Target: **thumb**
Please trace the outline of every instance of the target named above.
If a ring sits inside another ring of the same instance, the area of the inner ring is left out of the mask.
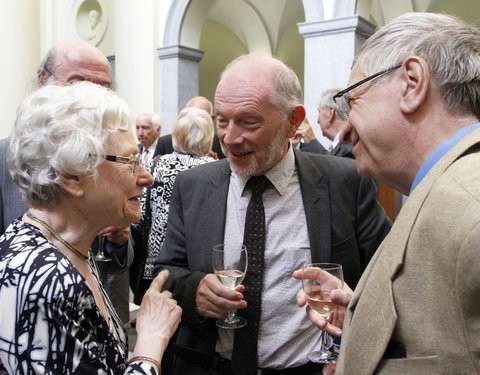
[[[168,278],[169,274],[169,271],[167,270],[163,270],[154,278],[149,288],[149,289],[153,289],[160,292],[161,291],[164,284]]]

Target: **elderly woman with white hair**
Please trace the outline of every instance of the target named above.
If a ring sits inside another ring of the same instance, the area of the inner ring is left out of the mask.
[[[134,288],[135,302],[139,302],[153,279],[155,263],[158,257],[165,238],[171,196],[176,176],[180,172],[205,163],[215,161],[212,157],[208,156],[212,147],[214,132],[214,125],[210,114],[204,110],[196,107],[187,107],[180,112],[172,128],[172,137],[173,153],[156,157],[148,166],[149,171],[153,174],[154,181],[153,185],[145,190],[142,200],[142,216],[138,225],[132,226],[132,234],[135,239],[135,252],[142,255],[142,259],[139,263]]]
[[[142,189],[152,183],[152,176],[141,166],[127,105],[111,91],[88,82],[83,82],[63,87],[51,85],[38,90],[20,104],[10,141],[9,168],[13,179],[20,189],[29,208],[22,218],[14,221],[0,239],[0,373],[3,366],[9,374],[154,374],[160,371],[160,362],[169,340],[178,325],[181,311],[169,292],[159,292],[169,274],[159,274],[145,295],[137,319],[137,340],[132,359],[127,362],[126,333],[108,298],[89,250],[92,240],[104,228],[112,225],[124,226],[139,220]]]

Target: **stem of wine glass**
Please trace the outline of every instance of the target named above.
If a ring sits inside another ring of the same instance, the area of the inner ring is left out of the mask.
[[[322,329],[321,334],[321,339],[320,344],[321,342],[320,349],[322,351],[328,351],[329,348],[325,347],[327,346],[325,345],[328,334],[324,331]]]
[[[228,323],[235,323],[237,319],[235,313],[235,311],[230,311],[225,319],[225,322]]]

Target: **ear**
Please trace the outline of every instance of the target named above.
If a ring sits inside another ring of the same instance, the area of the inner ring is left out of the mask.
[[[305,118],[306,114],[305,108],[302,105],[298,105],[291,111],[289,119],[289,128],[287,132],[287,137],[290,138],[294,136],[298,128],[301,124]]]
[[[328,109],[326,111],[328,116],[328,120],[331,124],[332,123],[335,117],[336,113],[334,108],[332,107],[328,107]]]
[[[410,57],[405,60],[401,69],[403,69],[403,73],[401,78],[403,82],[402,94],[400,102],[400,110],[406,114],[411,114],[417,110],[425,102],[430,86],[430,75],[429,68],[425,60],[419,57],[413,56],[415,57]]]
[[[45,86],[48,80],[49,76],[49,74],[46,69],[42,68],[40,68],[39,70],[38,68],[37,74],[38,82],[40,87]]]
[[[60,185],[62,189],[65,194],[74,197],[82,197],[84,194],[84,190],[82,186],[82,179],[81,177],[65,173],[59,171],[55,171],[56,176],[60,178]]]

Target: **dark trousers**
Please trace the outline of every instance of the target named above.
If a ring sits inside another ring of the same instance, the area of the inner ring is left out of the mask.
[[[218,355],[214,355],[203,353],[183,347],[175,345],[174,349],[176,358],[174,362],[174,374],[231,375],[236,375],[232,369],[232,365],[230,360],[222,358]],[[323,365],[309,362],[304,365],[297,367],[280,370],[268,369],[262,369],[261,374],[264,375],[321,375]],[[256,373],[251,375],[257,375]]]

